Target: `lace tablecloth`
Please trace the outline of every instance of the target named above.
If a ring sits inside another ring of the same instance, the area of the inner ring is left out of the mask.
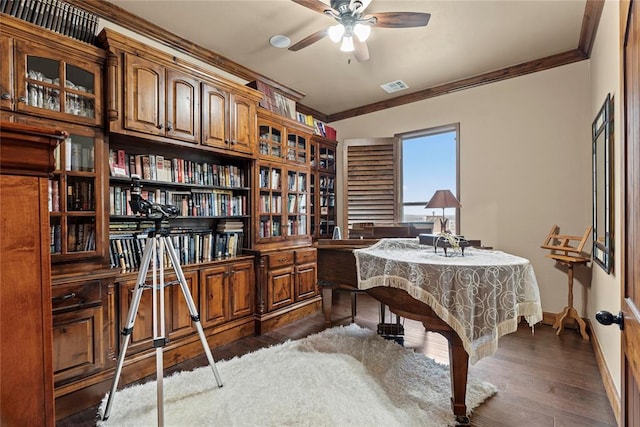
[[[375,287],[385,286],[403,289],[416,299],[425,303],[460,336],[472,364],[485,357],[492,355],[497,349],[499,337],[516,331],[519,316],[524,316],[531,326],[543,319],[539,291],[533,268],[527,259],[497,251],[466,248],[464,256],[449,251],[446,257],[440,248],[437,253],[432,246],[420,245],[417,239],[382,239],[371,247],[354,250],[358,276],[358,287],[364,290]]]

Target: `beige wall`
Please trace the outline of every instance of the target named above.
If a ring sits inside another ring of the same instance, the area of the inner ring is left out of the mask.
[[[460,216],[460,232],[469,238],[480,239],[486,245],[527,258],[532,262],[540,288],[543,310],[549,312],[561,312],[567,301],[567,276],[564,270],[559,269],[540,246],[553,224],[559,224],[561,232],[568,234],[582,234],[591,223],[591,164],[589,70],[588,61],[582,62],[512,79],[334,123],[340,140],[365,137],[387,137],[399,133],[460,122],[460,200],[463,206]],[[581,315],[586,316],[586,288],[589,282],[588,268],[578,268],[575,286],[575,305]],[[425,167],[438,159],[424,158]]]
[[[621,287],[622,271],[621,256],[623,246],[621,225],[623,200],[622,186],[623,168],[621,155],[623,128],[620,113],[622,109],[621,96],[619,29],[619,2],[607,1],[605,3],[590,61],[590,90],[591,94],[590,111],[591,118],[595,117],[608,92],[614,97],[613,117],[614,121],[614,195],[614,262],[613,271],[609,276],[597,265],[593,265],[593,274],[588,304],[588,315],[606,361],[607,367],[619,394],[620,393],[621,365],[621,334],[616,326],[602,326],[595,319],[595,313],[600,310],[607,310],[617,315],[621,305]]]

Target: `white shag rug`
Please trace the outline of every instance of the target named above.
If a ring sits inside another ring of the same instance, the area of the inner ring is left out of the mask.
[[[224,384],[219,389],[209,365],[190,371],[180,372],[164,379],[164,417],[166,426],[379,426],[404,426],[439,427],[455,425],[455,418],[451,411],[449,367],[379,336],[373,331],[352,324],[344,327],[336,327],[297,341],[291,341],[226,361],[219,361],[215,363]],[[97,426],[152,426],[157,424],[156,386],[154,382],[132,386],[116,392],[108,421],[98,421]],[[466,403],[469,412],[498,390],[494,385],[470,377],[468,381]],[[105,396],[98,414],[100,420],[106,400]]]

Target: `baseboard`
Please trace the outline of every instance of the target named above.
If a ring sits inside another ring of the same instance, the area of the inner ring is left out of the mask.
[[[585,320],[592,333],[590,335],[592,344],[596,358],[597,363],[609,401],[618,425],[620,425],[621,419],[621,408],[620,397],[616,389],[615,384],[604,360],[603,353],[596,334],[593,333],[593,329],[591,327],[590,319]]]

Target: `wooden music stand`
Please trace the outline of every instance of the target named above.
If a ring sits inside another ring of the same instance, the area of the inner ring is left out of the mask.
[[[553,225],[541,248],[551,250],[546,256],[555,260],[559,263],[568,267],[568,304],[561,313],[557,315],[553,328],[557,330],[556,336],[560,334],[564,327],[564,320],[569,317],[575,319],[579,326],[580,333],[585,340],[589,340],[584,320],[578,315],[576,310],[573,306],[573,270],[575,265],[586,265],[590,260],[582,251],[588,238],[592,230],[592,226],[588,227],[583,236],[577,236],[563,235],[559,234],[559,226]],[[571,246],[571,242],[578,242],[576,246]]]

